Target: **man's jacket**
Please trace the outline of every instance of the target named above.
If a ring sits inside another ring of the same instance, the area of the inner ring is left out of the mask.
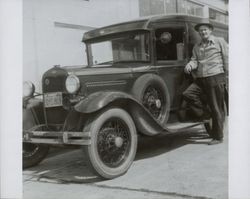
[[[192,53],[193,53],[191,60],[188,64],[190,64],[192,68],[192,72],[193,74],[196,78],[207,77],[222,73],[227,73],[228,69],[228,45],[224,39],[219,37],[210,36],[207,43],[206,44],[202,42],[196,44],[193,49]]]

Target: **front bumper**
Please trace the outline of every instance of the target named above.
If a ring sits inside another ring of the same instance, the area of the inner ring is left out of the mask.
[[[23,132],[23,142],[27,143],[46,144],[54,144],[52,145],[58,144],[77,145],[90,145],[90,132],[81,132],[63,131],[65,132],[59,131],[42,131],[34,130],[36,131],[30,130],[26,130],[24,131]]]

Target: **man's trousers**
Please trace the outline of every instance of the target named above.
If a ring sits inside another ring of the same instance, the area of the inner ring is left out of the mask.
[[[206,96],[208,105],[209,105],[211,111],[212,123],[212,132],[211,130],[214,139],[218,140],[222,140],[223,138],[223,129],[225,117],[225,112],[224,99],[225,93],[224,95],[225,89],[225,79],[224,74],[218,74],[220,75],[209,76],[211,77],[197,78],[196,81],[195,81],[202,90]]]

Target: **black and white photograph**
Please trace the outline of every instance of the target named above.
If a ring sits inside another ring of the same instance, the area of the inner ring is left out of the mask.
[[[131,199],[250,199],[250,194],[247,188],[250,182],[249,159],[244,156],[250,152],[247,130],[247,116],[250,107],[241,103],[247,102],[249,92],[245,93],[249,84],[245,79],[249,71],[245,70],[247,49],[246,42],[239,40],[249,33],[250,14],[243,13],[241,23],[234,20],[231,8],[242,4],[232,0],[119,0],[24,0],[19,2],[19,10],[16,1],[12,0],[6,4],[21,16],[17,28],[20,32],[19,39],[11,41],[6,51],[18,40],[16,61],[20,66],[18,71],[8,69],[6,74],[10,75],[14,74],[12,78],[4,78],[6,72],[0,71],[4,82],[2,86],[9,94],[6,100],[1,103],[1,132],[16,126],[17,132],[9,136],[5,133],[1,134],[1,161],[0,170],[1,177],[0,198],[47,199],[59,198],[64,199],[102,199],[106,198]],[[12,98],[17,98],[15,111],[9,112],[5,101],[11,102]],[[239,56],[233,47],[239,44],[243,50]],[[13,91],[6,85],[7,81],[14,81]],[[10,183],[16,181],[15,190],[11,191]],[[235,102],[235,97],[243,98],[243,102]],[[4,52],[1,47],[1,56],[9,58]],[[241,0],[249,8],[250,3],[246,0]],[[232,30],[234,24],[241,28]],[[239,34],[238,40],[231,36]],[[4,58],[1,64],[9,63]],[[14,124],[6,123],[10,118]],[[5,45],[10,41],[3,39]],[[17,174],[9,175],[14,170]],[[10,21],[17,20],[11,16]],[[12,140],[15,134],[19,136]],[[3,16],[11,13],[4,12]]]

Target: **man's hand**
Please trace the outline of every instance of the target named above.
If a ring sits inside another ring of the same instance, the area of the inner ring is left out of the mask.
[[[185,67],[184,70],[185,73],[190,74],[192,70],[192,68],[191,64],[188,63]]]

